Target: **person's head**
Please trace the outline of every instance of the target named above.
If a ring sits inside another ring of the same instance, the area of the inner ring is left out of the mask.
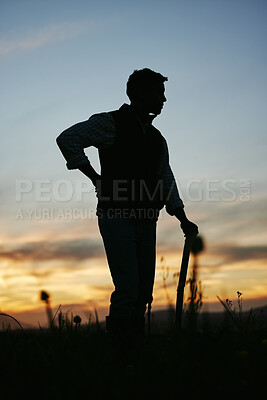
[[[132,105],[143,111],[145,113],[160,114],[164,103],[166,99],[164,92],[165,92],[164,82],[168,80],[168,78],[162,75],[147,68],[140,70],[136,70],[128,77],[126,92],[130,100]]]

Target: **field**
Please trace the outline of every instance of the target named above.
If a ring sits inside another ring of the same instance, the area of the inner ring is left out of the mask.
[[[193,398],[226,396],[232,398],[244,395],[252,395],[257,398],[267,391],[267,330],[266,319],[251,315],[235,320],[226,309],[225,316],[220,324],[213,326],[212,321],[206,321],[201,328],[192,325],[186,318],[183,329],[179,337],[175,335],[171,326],[159,330],[153,318],[150,337],[146,334],[144,349],[140,357],[135,363],[125,366],[119,366],[108,341],[104,327],[97,322],[80,325],[71,321],[67,324],[50,329],[20,330],[5,329],[0,332],[1,378],[1,394],[3,399],[16,399],[23,396],[38,398],[64,399],[68,398],[77,399],[81,398],[98,399],[123,399],[152,398],[169,399],[182,397]]]

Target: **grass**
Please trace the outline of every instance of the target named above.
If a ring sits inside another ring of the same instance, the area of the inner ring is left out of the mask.
[[[184,311],[183,328],[179,336],[174,334],[174,306],[168,292],[167,279],[170,272],[162,257],[163,286],[165,290],[170,318],[165,328],[160,327],[152,314],[151,335],[145,338],[144,350],[137,362],[126,367],[119,366],[104,329],[98,319],[97,309],[94,316],[90,315],[88,323],[84,323],[78,315],[74,316],[62,312],[60,305],[53,317],[51,309],[49,293],[41,291],[41,298],[45,306],[50,329],[23,330],[12,316],[5,316],[15,323],[16,330],[7,327],[0,332],[0,355],[1,397],[7,399],[17,399],[23,396],[48,399],[113,399],[117,400],[159,398],[164,400],[182,397],[188,399],[225,397],[229,399],[247,395],[260,399],[267,389],[267,324],[266,317],[256,317],[252,311],[244,313],[242,309],[242,293],[237,292],[237,309],[231,300],[218,298],[225,311],[225,317],[220,324],[208,320],[200,325],[198,316],[202,305],[202,290],[197,278],[197,260],[196,256],[204,246],[200,243],[194,254],[194,263],[192,274],[188,280],[189,302]],[[174,275],[174,283],[176,286],[178,276]]]
[[[65,399],[67,398],[78,399],[85,396],[91,399],[119,399],[156,398],[167,399],[177,397],[186,392],[186,398],[206,397],[251,395],[258,396],[267,389],[266,379],[267,375],[267,327],[265,321],[249,323],[250,329],[237,329],[233,320],[227,311],[225,322],[215,328],[210,324],[200,330],[189,329],[186,324],[179,338],[174,335],[172,328],[161,333],[153,326],[150,338],[146,337],[143,355],[137,363],[123,368],[118,368],[104,330],[98,322],[81,325],[78,318],[67,321],[59,327],[53,326],[49,329],[23,330],[5,330],[0,333],[1,379],[1,398],[13,399],[33,393],[39,398]]]

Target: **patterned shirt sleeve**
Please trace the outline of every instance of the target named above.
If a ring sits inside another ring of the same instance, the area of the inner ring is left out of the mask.
[[[115,121],[110,113],[93,114],[88,120],[75,124],[61,133],[56,140],[59,147],[67,163],[66,165],[68,169],[76,169],[83,165],[88,164],[89,161],[83,149],[92,146],[103,149],[113,144],[116,134]]]
[[[169,157],[168,148],[166,140],[162,136],[163,140],[163,146],[160,163],[159,170],[159,174],[163,182],[163,190],[164,194],[166,211],[171,215],[174,215],[174,210],[181,207],[183,208],[184,206],[183,202],[180,197],[175,179],[173,173],[169,164]]]

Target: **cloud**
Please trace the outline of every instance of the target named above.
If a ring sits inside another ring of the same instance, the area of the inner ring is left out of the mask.
[[[94,21],[77,21],[75,22],[70,22],[54,23],[39,29],[40,30],[31,30],[26,33],[22,35],[15,34],[16,38],[9,38],[0,41],[0,56],[4,56],[8,54],[13,52],[17,52],[22,53],[22,52],[31,51],[48,44],[63,41],[70,38],[81,35],[87,32],[88,30],[93,29],[99,25]]]
[[[69,261],[73,260],[80,261],[90,258],[103,257],[104,253],[103,247],[101,241],[95,241],[81,238],[83,239],[71,240],[65,240],[53,242],[45,241],[25,243],[15,248],[0,246],[0,259],[7,259],[15,262],[28,261],[38,261],[38,262],[54,260],[65,260]]]
[[[20,243],[16,247],[4,246],[0,246],[0,260],[9,260],[15,262],[43,262],[55,260],[64,261],[83,261],[89,259],[106,257],[101,239],[87,239],[81,238],[73,240],[45,241]],[[244,246],[232,244],[210,246],[203,251],[203,256],[213,259],[211,269],[215,267],[217,268],[244,261],[249,261],[253,260],[258,261],[263,260],[267,260],[267,245],[250,245]],[[50,269],[42,272],[36,272],[36,277],[48,276],[51,272]],[[167,257],[175,252],[170,247],[167,252]]]
[[[205,237],[204,239],[205,247],[203,251],[200,256],[206,258],[206,260],[212,261],[212,268],[217,268],[244,261],[267,261],[267,246],[263,244],[257,245],[252,244],[250,245],[243,245],[227,243],[221,244],[206,244]],[[172,245],[168,246],[165,242],[163,246],[158,246],[159,249],[158,252],[159,255],[163,254],[168,256],[178,254],[177,249],[174,249]]]
[[[213,248],[209,249],[210,255],[219,256],[223,256],[223,265],[227,264],[231,264],[237,262],[251,260],[262,260],[267,259],[267,246],[263,245],[238,246],[228,244],[223,246],[217,246]],[[219,264],[222,265],[222,263]]]

